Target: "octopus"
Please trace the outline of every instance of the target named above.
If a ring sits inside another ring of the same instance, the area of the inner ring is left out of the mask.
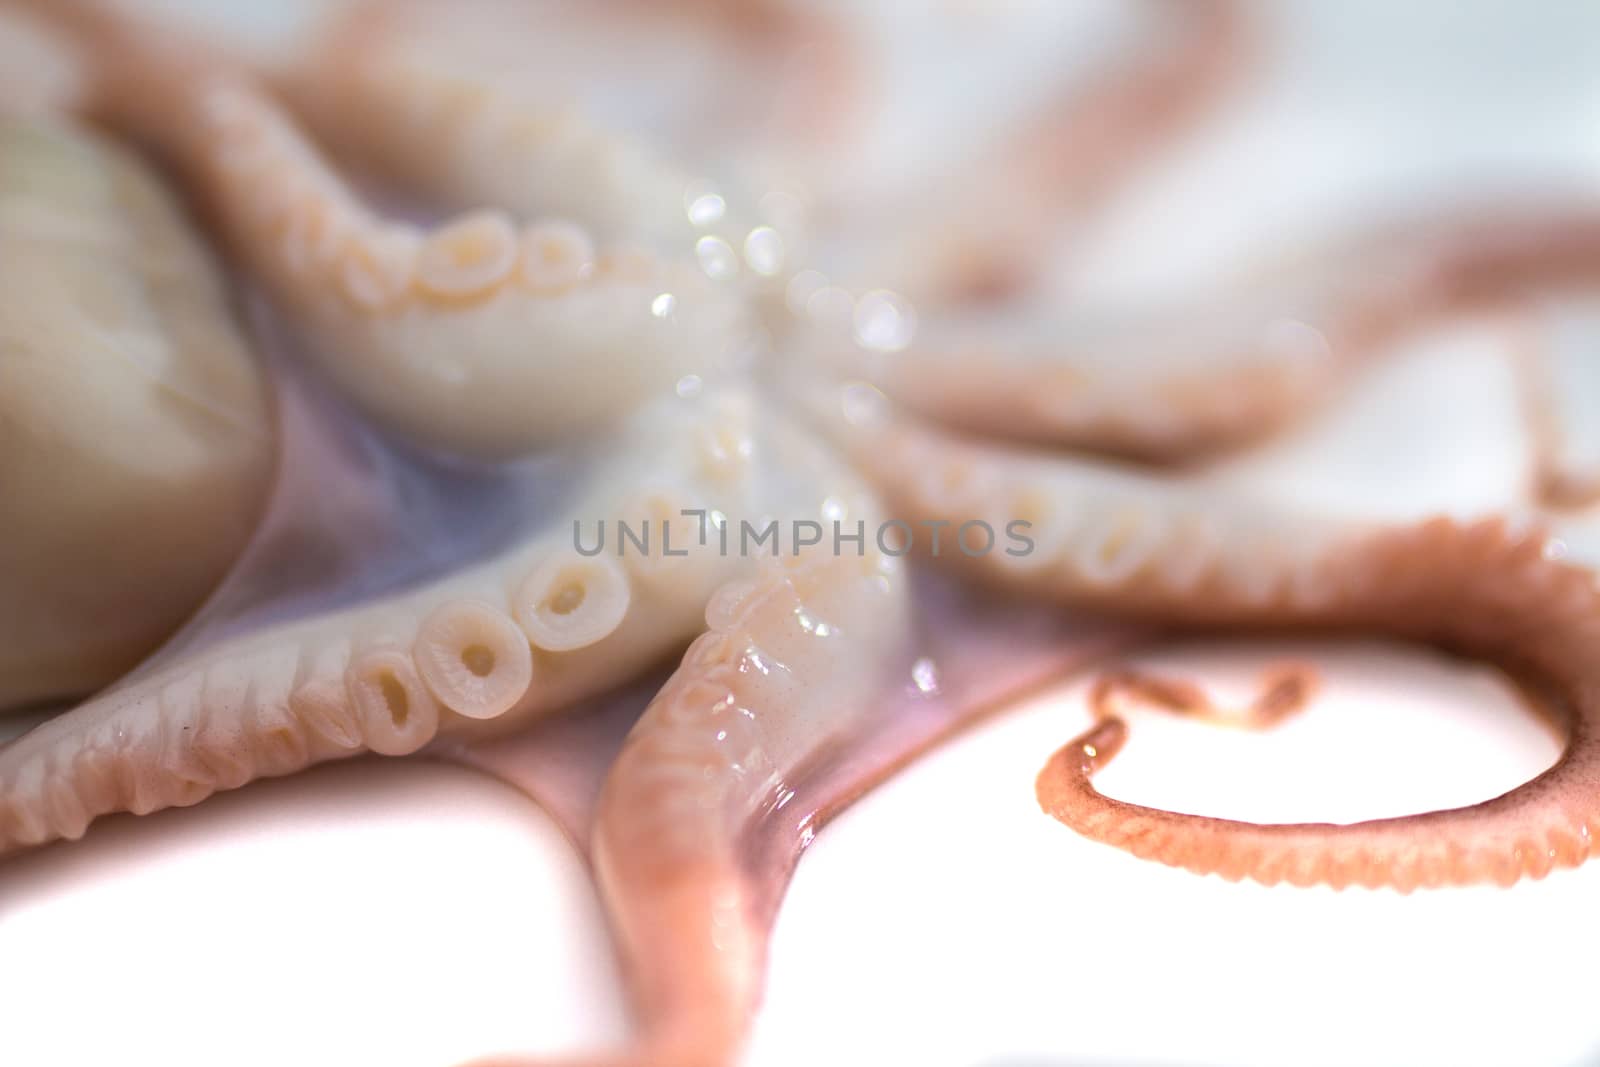
[[[741,1061],[757,1014],[784,890],[818,832],[905,766],[1066,678],[1092,675],[1086,727],[1038,755],[1037,818],[1141,858],[1232,881],[1410,891],[1538,879],[1588,860],[1600,825],[1600,539],[1600,199],[1562,188],[1430,200],[1281,242],[1285,248],[1172,293],[1132,297],[1095,273],[1095,235],[1127,190],[1220,110],[1256,59],[1256,13],[1229,0],[1120,8],[1096,48],[1026,23],[1035,85],[1024,106],[947,107],[943,155],[892,137],[906,105],[868,15],[777,0],[500,4],[354,0],[285,58],[234,50],[96,0],[7,0],[0,51],[40,61],[7,69],[0,149],[0,384],[0,472],[10,510],[0,550],[0,708],[50,714],[0,748],[0,869],[25,870],[118,813],[146,816],[337,760],[404,756],[464,766],[507,785],[549,814],[591,871],[633,1011],[628,1041],[567,1060],[503,1051],[478,1066],[563,1062],[708,1067]],[[1149,711],[1264,730],[1318,712],[1319,670],[1300,659],[1275,665],[1236,708],[1187,678],[1131,666],[1125,658],[1173,634],[1378,637],[1490,665],[1560,741],[1552,766],[1497,796],[1453,808],[1347,822],[1245,822],[1120,800],[1095,785]],[[1457,323],[1486,321],[1517,389],[1532,465],[1531,491],[1421,517],[1273,475],[1303,433],[1405,348]],[[989,15],[956,13],[952,47]]]

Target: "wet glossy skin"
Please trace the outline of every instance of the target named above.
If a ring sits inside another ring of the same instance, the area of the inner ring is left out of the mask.
[[[1045,753],[1041,752],[1038,755],[1038,760],[1042,761]],[[1067,736],[1067,731],[1063,731],[1061,739]],[[872,752],[872,748],[871,750],[870,747],[866,747],[866,752]],[[994,665],[989,664],[990,670],[994,670]],[[1002,675],[1006,672],[994,672],[998,675]],[[554,808],[560,809],[560,805],[556,805],[551,805],[556,807]],[[845,790],[846,793],[850,792],[850,790]],[[880,752],[885,752],[885,750],[880,750]],[[882,758],[881,756],[877,758]]]
[[[0,707],[58,702],[123,676],[189,615],[229,569],[260,517],[275,454],[268,383],[234,324],[215,261],[186,223],[180,203],[121,148],[58,123],[0,119],[0,174],[7,287],[1,318],[0,482],[12,504],[0,553],[0,584],[8,590],[0,637]],[[113,518],[133,512],[146,515],[135,529]]]

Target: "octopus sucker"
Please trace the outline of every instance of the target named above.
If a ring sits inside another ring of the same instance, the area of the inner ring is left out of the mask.
[[[607,556],[587,558],[575,553],[553,555],[539,564],[522,583],[516,596],[516,619],[527,639],[539,648],[557,652],[586,647],[607,636],[619,626],[629,610],[632,595],[630,580],[620,564]]]
[[[423,684],[409,656],[399,649],[376,647],[361,653],[354,658],[346,676],[346,682],[352,703],[363,727],[363,734],[368,747],[379,755],[396,756],[408,755],[432,741],[439,728],[440,708],[432,695]]]
[[[468,300],[493,294],[510,278],[518,263],[517,233],[511,217],[499,212],[478,212],[455,220],[431,234],[421,247],[416,266],[416,281],[423,291],[440,300]]]
[[[44,5],[39,15],[65,25],[96,60],[99,80],[91,111],[106,124],[158,146],[192,187],[202,190],[235,249],[303,331],[326,376],[381,421],[435,448],[494,459],[517,455],[619,416],[630,405],[691,373],[709,373],[738,354],[750,327],[739,303],[703,275],[681,264],[655,263],[642,272],[591,271],[574,287],[517,284],[525,252],[541,258],[528,269],[536,279],[547,270],[548,243],[523,245],[505,214],[474,209],[432,231],[418,232],[380,219],[363,206],[267,93],[236,69],[206,62],[202,52],[95,4]],[[673,314],[659,314],[661,294],[671,294]],[[631,356],[644,349],[655,357],[635,367]]]
[[[354,752],[362,748],[362,736],[346,700],[345,671],[350,659],[350,644],[347,638],[325,642],[298,663],[291,692],[284,706],[304,724],[311,738],[327,752]]]
[[[411,654],[418,671],[431,694],[456,714],[476,719],[493,719],[512,709],[534,682],[533,660],[526,636],[503,611],[483,601],[463,600],[441,606],[424,621]]]
[[[574,222],[561,220],[546,220],[530,224],[521,235],[523,249],[520,264],[520,279],[536,292],[561,292],[584,281],[596,269],[598,255],[594,241],[588,232]]]

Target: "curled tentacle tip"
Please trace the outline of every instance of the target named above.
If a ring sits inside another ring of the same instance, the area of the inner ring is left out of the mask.
[[[1072,780],[1084,780],[1096,773],[1114,758],[1126,744],[1128,733],[1127,725],[1120,717],[1111,716],[1102,719],[1056,751],[1039,774],[1036,784],[1036,791],[1042,807],[1051,814],[1057,814],[1059,796]]]

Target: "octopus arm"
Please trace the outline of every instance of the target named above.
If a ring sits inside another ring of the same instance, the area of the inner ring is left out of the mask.
[[[894,204],[853,204],[832,186],[838,155],[847,153],[873,96],[859,69],[864,45],[848,17],[766,0],[755,3],[672,4],[627,14],[657,30],[651,50],[719,47],[759,57],[759,121],[735,124],[743,138],[718,154],[736,156],[735,176],[758,183],[764,175],[808,175],[818,223],[840,223],[851,235],[841,253],[848,278],[893,285],[932,300],[990,295],[1020,286],[1048,252],[1052,221],[1083,215],[1121,175],[1205,108],[1236,67],[1244,36],[1238,5],[1228,0],[1183,5],[1151,3],[1166,38],[1137,59],[1123,59],[1091,91],[1074,84],[941,181],[932,197],[914,193]],[[505,41],[532,38],[557,20],[569,35],[575,25],[607,24],[625,4],[550,9],[370,2],[353,5],[277,81],[292,107],[329,140],[351,146],[373,169],[406,177],[446,203],[494,203],[515,211],[555,208],[606,234],[689,253],[705,237],[739,246],[753,227],[776,227],[784,247],[798,247],[814,238],[805,221],[764,212],[739,188],[714,194],[716,219],[699,216],[695,190],[712,188],[680,161],[685,145],[662,144],[609,115],[615,89],[587,107],[579,74],[576,104],[569,84],[538,77],[539,56],[505,57]],[[638,105],[647,108],[659,89],[641,85]],[[714,25],[692,21],[707,12],[724,17]],[[715,106],[758,107],[721,96]]]
[[[590,852],[636,1007],[640,1033],[630,1046],[580,1060],[592,1064],[707,1065],[734,1062],[761,998],[769,935],[788,879],[804,848],[825,823],[897,769],[964,728],[1141,637],[1139,629],[981,595],[870,548],[861,552],[783,558],[720,590],[706,612],[708,627],[626,736],[617,740],[636,691],[590,718],[542,723],[520,736],[466,747],[449,755],[511,782],[553,813]],[[474,1067],[507,1067],[539,1061],[503,1054]],[[848,510],[876,522],[880,510],[865,499]]]
[[[1600,210],[1576,203],[1560,209],[1474,211],[1394,223],[1301,254],[1198,304],[1155,308],[1131,318],[1041,307],[1025,308],[999,326],[994,316],[954,311],[925,316],[899,351],[870,353],[836,340],[827,341],[900,402],[954,427],[1016,440],[1046,442],[1148,461],[1179,461],[1266,436],[1325,399],[1395,336],[1448,314],[1515,297],[1534,286],[1573,282],[1600,273]],[[1548,466],[1555,487],[1588,485],[1572,468],[1591,447],[1580,421],[1558,404],[1551,412],[1563,425],[1553,435]],[[1577,356],[1560,365],[1566,380],[1579,373]]]
[[[713,397],[692,405],[674,398],[667,404],[640,412],[595,464],[592,492],[573,502],[574,516],[676,522],[677,552],[659,538],[639,552],[593,552],[569,525],[546,523],[490,558],[409,588],[186,649],[0,748],[0,853],[83,834],[93,819],[116,811],[143,813],[190,804],[261,777],[290,774],[316,762],[368,752],[393,756],[507,731],[584,701],[666,657],[694,636],[706,600],[738,564],[697,546],[683,511],[752,512],[754,480],[701,462],[728,430],[727,406]],[[244,586],[271,589],[279,557],[270,551],[246,557]],[[268,506],[272,522],[283,524],[281,509],[305,509],[319,502],[297,498]],[[401,502],[388,501],[392,523],[405,521]],[[252,581],[251,566],[261,568],[266,581]],[[287,471],[279,484],[295,485],[295,471]],[[310,454],[300,464],[323,462]]]
[[[482,458],[510,457],[614,419],[688,374],[707,371],[734,357],[747,339],[745,314],[735,300],[696,270],[629,249],[600,249],[588,232],[568,221],[539,218],[522,227],[499,210],[472,211],[428,229],[380,217],[367,208],[262,87],[165,31],[121,18],[97,3],[31,4],[97,59],[91,110],[113,128],[161,147],[209,204],[236,252],[294,319],[327,376],[378,420],[430,446]]]
[[[770,81],[775,100],[762,93],[721,94],[719,105],[751,107],[747,95],[768,102],[777,128],[808,142],[822,138],[850,112],[855,53],[831,17],[784,1],[511,5],[477,2],[452,5],[366,0],[343,9],[304,52],[273,77],[283,97],[324,140],[346,146],[371,170],[402,179],[441,203],[470,207],[490,203],[530,217],[553,211],[576,219],[605,239],[636,241],[688,256],[704,230],[687,209],[697,178],[671,150],[604,116],[606,93],[593,109],[583,107],[583,75],[560,81],[537,78],[543,54],[519,50],[512,69],[501,69],[506,41],[540,41],[556,29],[580,42],[590,39],[576,28],[632,30],[614,43],[621,52],[635,47],[642,26],[657,31],[648,47],[673,49],[687,31],[695,42],[750,54],[767,69],[787,72]],[[660,90],[640,84],[640,96],[652,97]],[[605,65],[608,79],[617,76],[614,63]]]
[[[880,212],[897,221],[891,239],[871,247],[849,276],[891,286],[928,303],[989,300],[1024,289],[1050,255],[1063,229],[1088,217],[1117,185],[1168,141],[1194,123],[1232,85],[1250,47],[1244,6],[1235,0],[1203,0],[1185,5],[1158,0],[1140,6],[1148,10],[1162,39],[1111,66],[1087,88],[1077,83],[1055,93],[1036,113],[950,175],[942,176],[931,196],[913,191],[910,204],[870,204],[864,213],[851,212],[853,224],[873,229],[872,214]]]
[[[1535,439],[1537,487],[1545,503],[1558,508],[1580,509],[1600,503],[1600,303],[1590,297],[1575,296],[1546,300],[1529,315],[1532,346],[1527,401]]]
[[[796,773],[833,743],[853,735],[892,686],[909,647],[906,578],[896,561],[871,552],[860,556],[811,552],[766,563],[755,577],[726,585],[705,612],[708,627],[624,740],[600,792],[591,841],[592,856],[637,1009],[641,1032],[632,1047],[588,1061],[608,1064],[695,1065],[729,1062],[739,1047],[759,999],[773,900],[768,882],[787,876],[788,863],[765,871],[749,841],[751,830],[789,802]],[[497,1058],[484,1063],[524,1063],[520,1058]]]
[[[1039,796],[1047,811],[1090,836],[1192,870],[1260,880],[1396,887],[1511,881],[1584,861],[1600,818],[1600,682],[1592,652],[1600,638],[1600,587],[1591,571],[1555,559],[1542,530],[1517,530],[1498,519],[1466,524],[1441,518],[1410,526],[1320,521],[1211,497],[1195,498],[1180,482],[1101,464],[1064,460],[1021,462],[897,419],[880,408],[873,419],[840,420],[843,436],[898,510],[917,520],[959,523],[970,506],[999,506],[998,515],[1035,509],[1040,537],[1029,555],[945,556],[1002,584],[1071,603],[1102,603],[1160,621],[1225,628],[1296,628],[1389,635],[1493,661],[1541,695],[1566,733],[1565,752],[1551,770],[1502,796],[1462,809],[1345,825],[1259,825],[1158,811],[1102,797],[1088,779],[1124,740],[1119,721],[1109,720],[1056,755],[1040,777]]]

